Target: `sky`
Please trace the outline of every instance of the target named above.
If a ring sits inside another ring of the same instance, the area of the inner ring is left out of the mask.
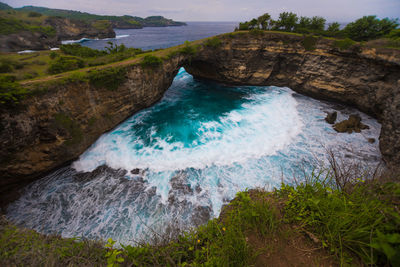
[[[179,21],[242,21],[249,20],[262,14],[267,13],[271,14],[273,18],[277,18],[279,13],[286,11],[294,12],[299,15],[304,16],[314,16],[316,15],[325,17],[328,21],[349,22],[366,15],[376,15],[381,18],[387,17],[392,18],[400,18],[400,0],[184,0],[75,0],[38,0],[34,1],[26,0],[0,0],[8,4],[13,7],[21,7],[27,5],[41,6],[45,7],[75,10],[97,14],[112,15],[131,15],[144,17],[154,15],[159,15]]]

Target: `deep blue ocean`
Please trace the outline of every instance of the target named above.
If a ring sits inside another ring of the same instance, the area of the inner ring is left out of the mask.
[[[108,46],[107,42],[112,42],[119,45],[123,44],[130,47],[140,48],[144,50],[151,50],[179,45],[187,41],[192,41],[216,35],[233,31],[238,24],[238,22],[187,22],[187,26],[171,27],[147,27],[140,29],[115,29],[116,34],[116,38],[97,40],[86,39],[78,40],[82,45],[97,49],[104,49],[104,47]],[[63,43],[67,43],[71,41],[66,41]]]
[[[282,181],[290,183],[304,179],[304,173],[310,173],[315,166],[327,165],[327,150],[334,149],[340,159],[374,165],[380,162],[379,142],[369,143],[368,138],[378,139],[381,125],[369,116],[353,109],[313,99],[296,93],[289,88],[269,86],[227,86],[212,82],[196,80],[182,68],[161,101],[149,108],[135,114],[110,132],[104,134],[70,166],[59,169],[27,187],[19,200],[9,205],[7,217],[18,224],[46,233],[58,233],[65,237],[78,236],[106,239],[110,237],[124,244],[134,244],[134,240],[148,240],[154,231],[163,232],[167,226],[176,226],[183,229],[203,223],[208,219],[218,216],[223,205],[233,198],[238,191],[259,187],[269,190],[280,185]],[[326,112],[338,111],[338,120],[342,120],[355,113],[359,114],[370,129],[354,134],[338,133],[324,120]],[[146,44],[141,38],[142,48],[174,45],[178,35],[164,36],[165,31],[182,31],[182,27],[166,28],[146,28],[142,30],[126,30],[131,34],[125,39],[135,41],[135,31],[141,31],[139,35],[153,41]],[[226,24],[199,23],[200,31],[180,37],[180,42],[195,36],[213,35],[217,28],[222,32]],[[94,48],[95,43],[100,46],[103,40],[86,42]],[[209,25],[210,31],[205,30],[204,25]]]

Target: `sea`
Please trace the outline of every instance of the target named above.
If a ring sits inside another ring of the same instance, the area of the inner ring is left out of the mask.
[[[72,164],[56,170],[26,187],[18,200],[10,204],[7,211],[7,217],[16,224],[49,234],[59,234],[65,237],[81,237],[93,239],[103,239],[112,238],[122,244],[135,244],[139,241],[149,241],[155,233],[164,233],[169,226],[186,230],[219,216],[222,208],[240,191],[256,188],[271,190],[280,186],[282,182],[293,184],[302,182],[305,178],[329,165],[329,151],[333,151],[340,160],[375,166],[381,162],[378,137],[382,126],[374,119],[355,109],[301,95],[286,87],[266,86],[229,86],[209,81],[195,79],[182,67],[169,88],[158,103],[133,115],[110,132],[104,134]],[[183,27],[149,28],[134,30],[117,30],[118,36],[112,42],[145,49],[155,49],[167,47],[233,30],[235,23],[196,22]],[[327,113],[337,111],[339,121],[347,118],[351,114],[358,114],[370,128],[359,133],[337,133],[324,119]],[[88,40],[82,44],[95,48],[103,48],[108,40]],[[370,137],[376,139],[374,143],[369,142]]]

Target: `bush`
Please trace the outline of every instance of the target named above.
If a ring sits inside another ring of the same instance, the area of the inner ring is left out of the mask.
[[[179,52],[185,55],[194,56],[197,52],[197,50],[195,46],[190,45],[190,42],[189,41],[185,41],[184,43],[184,47],[179,50]]]
[[[73,70],[81,68],[83,68],[85,64],[84,63],[82,59],[75,57],[59,56],[56,60],[51,63],[47,71],[51,74],[55,74]]]
[[[49,54],[49,56],[52,60],[53,59],[59,56],[59,54],[57,52],[53,51]]]
[[[212,37],[214,38],[207,39],[204,44],[205,46],[210,47],[216,48],[216,47],[220,46],[222,42],[221,41],[218,37]]]
[[[26,96],[27,92],[27,90],[14,81],[17,79],[13,76],[9,75],[3,75],[5,76],[0,76],[0,106],[13,106],[19,103],[21,99],[22,99]]]
[[[334,47],[341,49],[339,50],[346,50],[353,46],[353,45],[357,43],[356,42],[348,38],[340,40],[335,40],[334,45],[333,43]]]
[[[32,11],[28,13],[28,17],[41,17],[42,15],[43,14],[36,12]]]
[[[156,68],[162,64],[162,60],[159,58],[155,56],[151,55],[145,55],[141,63],[142,67],[147,68]]]
[[[104,51],[96,50],[97,49],[92,49],[88,47],[81,46],[80,44],[65,44],[67,45],[62,45],[60,46],[60,50],[64,53],[68,55],[80,57],[95,57],[104,55],[108,54]]]
[[[310,35],[309,36],[305,36],[303,40],[303,47],[304,47],[306,51],[311,51],[315,50],[317,41],[318,39]]]
[[[108,68],[100,70],[93,70],[88,73],[88,77],[90,84],[98,88],[105,88],[112,91],[118,89],[118,88],[126,79],[126,69],[121,67],[110,67],[112,68]]]
[[[10,65],[10,62],[3,60],[1,61],[0,62],[0,73],[4,73],[11,72],[13,70],[12,65],[11,63]]]
[[[388,34],[398,26],[397,20],[390,20],[386,18],[381,20],[377,19],[376,16],[365,16],[351,23],[350,23],[345,27],[343,31],[345,32],[346,36],[354,40],[359,41],[366,41],[379,38],[384,36]]]

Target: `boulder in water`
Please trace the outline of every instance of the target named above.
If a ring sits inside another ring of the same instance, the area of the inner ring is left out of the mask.
[[[329,123],[330,124],[334,124],[337,118],[337,112],[335,111],[333,112],[328,112],[327,117],[326,115],[325,121]]]
[[[334,124],[333,128],[338,132],[345,133],[343,132],[352,133],[353,131],[359,133],[362,131],[360,130],[369,129],[369,126],[362,123],[361,122],[361,117],[357,114],[351,114],[348,119],[335,124]]]

